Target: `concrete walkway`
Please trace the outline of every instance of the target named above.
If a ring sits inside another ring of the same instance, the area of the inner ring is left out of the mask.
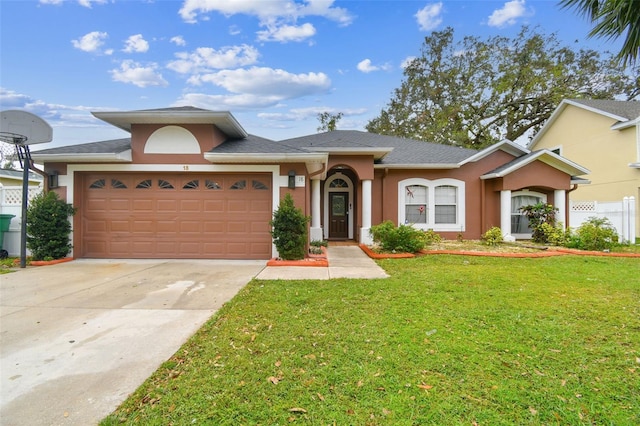
[[[387,273],[370,258],[356,245],[342,246],[338,245],[334,246],[330,245],[327,252],[328,267],[296,266],[270,266],[263,269],[256,277],[256,279],[267,280],[274,280],[278,279],[287,280],[314,279],[321,280],[339,278],[356,278],[367,279],[388,278]]]

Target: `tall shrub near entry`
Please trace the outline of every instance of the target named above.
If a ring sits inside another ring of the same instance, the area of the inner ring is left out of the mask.
[[[272,227],[271,234],[275,245],[280,257],[284,260],[299,260],[304,258],[307,240],[307,225],[310,219],[304,215],[300,209],[295,207],[293,199],[288,192],[285,197],[280,203],[279,207],[273,214],[273,218],[270,224]]]
[[[529,220],[529,224],[532,230],[532,241],[539,243],[548,243],[547,237],[542,226],[545,223],[553,227],[556,227],[556,216],[558,209],[554,208],[552,205],[544,203],[538,203],[538,204],[521,207],[520,209]]]
[[[46,260],[63,258],[69,253],[72,247],[69,237],[71,232],[71,225],[69,217],[74,215],[77,210],[60,198],[55,192],[44,192],[34,197],[27,209],[27,239],[26,243],[34,260]]]

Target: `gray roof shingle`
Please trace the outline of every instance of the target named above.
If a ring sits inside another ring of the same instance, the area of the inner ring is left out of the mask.
[[[588,107],[597,109],[607,113],[613,114],[617,116],[625,118],[628,120],[632,120],[640,117],[640,102],[636,101],[601,100],[591,99],[569,99],[572,101]]]
[[[66,146],[35,151],[38,155],[43,154],[101,154],[120,153],[131,149],[131,138],[122,138],[124,139],[119,139],[95,142],[90,143]]]
[[[476,150],[453,146],[408,139],[352,130],[338,130],[285,140],[280,142],[305,148],[312,148],[316,150],[324,148],[328,149],[335,148],[393,148],[393,150],[381,160],[379,164],[455,164],[477,153]]]

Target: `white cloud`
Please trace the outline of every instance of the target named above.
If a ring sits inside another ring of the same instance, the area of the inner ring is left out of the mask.
[[[131,35],[125,42],[125,47],[122,51],[129,53],[143,53],[148,51],[149,47],[149,43],[145,40],[141,34]]]
[[[198,48],[194,51],[190,53],[186,52],[181,52],[174,54],[178,59],[170,62],[166,67],[181,74],[206,72],[217,69],[232,68],[256,64],[260,53],[254,47],[247,45],[236,46],[224,47],[219,50],[205,47]]]
[[[417,20],[419,27],[420,31],[430,31],[435,29],[442,23],[442,19],[441,15],[443,6],[443,2],[437,2],[439,3],[428,4],[423,8],[418,11],[415,16]]]
[[[257,32],[257,36],[260,41],[274,41],[279,42],[302,41],[316,34],[315,27],[308,23],[301,25],[295,25],[298,19],[311,16],[322,17],[336,22],[342,26],[350,25],[354,18],[346,9],[334,6],[334,0],[308,0],[301,2],[290,0],[272,0],[266,1],[244,0],[185,0],[179,14],[185,22],[192,23],[207,19],[206,13],[215,12],[228,16],[243,14],[258,17],[259,25],[265,29]],[[237,31],[233,26],[229,31],[235,35]]]
[[[213,84],[224,88],[228,91],[234,93],[247,94],[288,99],[324,92],[330,88],[331,82],[327,74],[314,72],[298,74],[293,74],[283,70],[264,67],[253,67],[248,69],[224,70],[215,73],[207,74],[197,77],[200,82]]]
[[[291,41],[302,41],[317,34],[314,26],[308,22],[300,26],[291,25],[273,26],[268,26],[267,30],[257,32],[258,40],[263,41],[276,41],[285,43]]]
[[[312,118],[316,119],[318,114],[325,112],[333,114],[342,113],[344,118],[345,117],[364,114],[367,110],[366,108],[350,109],[342,109],[330,107],[315,106],[317,107],[298,108],[294,108],[285,113],[257,113],[258,118],[273,121],[300,121]]]
[[[400,65],[402,69],[406,69],[411,63],[414,60],[418,58],[414,56],[408,56],[402,61]]]
[[[142,88],[152,86],[167,86],[168,83],[157,70],[158,68],[156,64],[151,64],[144,66],[131,60],[125,60],[120,65],[120,69],[116,69],[109,71],[112,75],[113,80],[118,82],[129,83]]]
[[[373,65],[370,59],[369,60],[368,58],[361,61],[357,64],[357,69],[363,73],[367,73],[384,70],[388,70],[390,69],[390,65],[389,64],[377,65]]]
[[[105,4],[109,1],[107,0],[79,0],[76,2],[80,5],[84,7],[91,8],[93,3],[94,4]],[[39,0],[39,4],[59,5],[63,4],[66,0]]]
[[[170,41],[171,42],[178,46],[185,46],[186,44],[186,42],[182,36],[175,36],[171,38]]]
[[[217,12],[227,16],[238,14],[244,14],[258,17],[262,23],[274,22],[276,20],[285,20],[292,22],[301,17],[308,16],[320,16],[337,22],[342,25],[348,25],[354,19],[346,9],[333,6],[334,0],[308,0],[302,4],[291,0],[274,0],[266,1],[244,0],[228,0],[224,1],[214,0],[185,0],[179,13],[183,20],[190,23],[195,23],[201,15],[211,12]]]
[[[517,19],[525,15],[526,11],[525,6],[525,0],[513,0],[505,3],[502,9],[497,9],[489,16],[488,23],[489,26],[498,27],[515,24]]]
[[[103,4],[107,3],[107,0],[78,0],[78,3],[82,6],[89,8],[91,8],[93,3],[98,4]]]
[[[325,92],[330,89],[331,82],[328,76],[322,73],[311,73],[293,74],[280,69],[254,67],[249,69],[224,70],[214,73],[196,76],[190,79],[190,83],[209,83],[224,89],[230,93],[224,94],[186,93],[177,101],[177,105],[192,105],[210,109],[239,108],[243,109],[262,108],[277,105],[284,100],[293,99]]]
[[[97,52],[104,43],[104,41],[109,35],[105,32],[94,31],[85,35],[78,39],[71,41],[74,47],[80,50],[87,52]]]

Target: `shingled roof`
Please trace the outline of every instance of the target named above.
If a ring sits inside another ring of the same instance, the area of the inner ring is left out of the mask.
[[[409,165],[413,164],[430,165],[453,165],[477,153],[478,151],[459,147],[432,143],[353,130],[338,130],[329,132],[315,134],[307,136],[289,139],[277,143],[295,146],[314,151],[331,151],[337,148],[351,148],[365,150],[369,148],[374,149],[388,148],[390,152],[376,163],[383,165]]]
[[[617,116],[621,119],[632,120],[640,117],[640,102],[636,101],[601,100],[589,99],[571,99],[570,101],[594,109]]]

